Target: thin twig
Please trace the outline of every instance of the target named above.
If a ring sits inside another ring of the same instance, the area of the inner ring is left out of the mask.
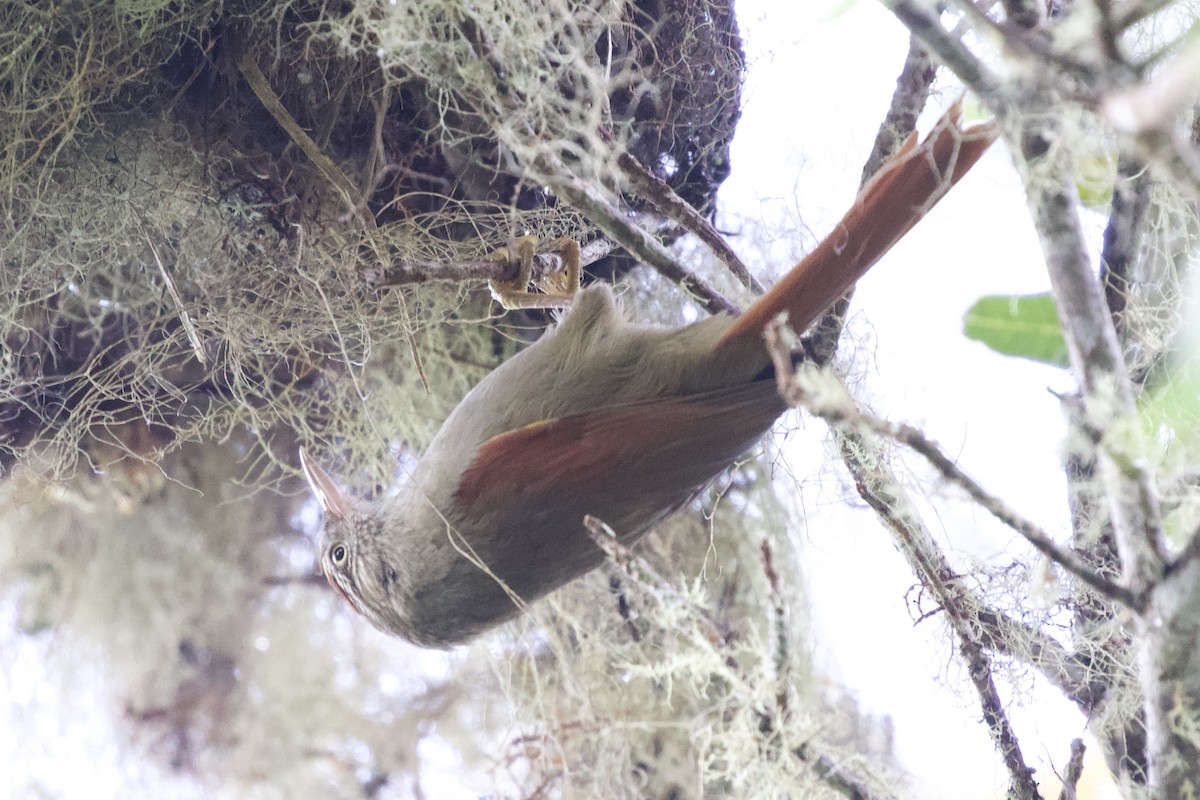
[[[364,278],[373,287],[378,288],[435,282],[510,281],[516,278],[518,266],[512,261],[496,259],[477,259],[460,261],[430,261],[396,260],[381,270],[364,270]],[[533,269],[530,277],[535,283],[562,270],[562,258],[558,253],[548,252],[535,254],[532,261]],[[597,261],[617,248],[610,240],[600,237],[581,246],[580,266],[586,266]]]
[[[929,6],[916,0],[885,0],[885,4],[902,23],[929,48],[932,53],[953,72],[974,92],[982,98],[995,98],[1000,96],[1000,87],[1004,84],[964,43],[961,35],[956,36],[944,28],[937,13]]]
[[[1093,4],[1096,9],[1099,20],[1098,29],[1100,50],[1104,59],[1112,63],[1126,63],[1120,47],[1120,33],[1113,17],[1112,0],[1094,0]]]
[[[1107,225],[1104,232],[1100,276],[1106,302],[1119,338],[1123,338],[1125,328],[1124,315],[1129,287],[1130,271],[1137,258],[1145,215],[1149,204],[1150,179],[1146,165],[1139,160],[1124,155],[1118,160],[1117,179],[1113,188],[1112,204]]]
[[[932,441],[922,431],[905,424],[894,424],[865,414],[859,410],[860,418],[856,420],[876,431],[906,445],[923,457],[947,480],[960,487],[985,510],[1026,539],[1033,547],[1105,597],[1118,601],[1132,609],[1139,609],[1142,600],[1128,589],[1096,572],[1079,556],[1058,544],[1039,526],[1018,514],[999,498],[986,491],[979,483],[969,476]]]
[[[760,547],[762,567],[770,589],[772,619],[770,626],[775,638],[774,656],[775,672],[778,687],[776,694],[776,704],[780,714],[788,714],[789,702],[789,688],[792,682],[791,671],[791,648],[786,623],[786,607],[780,585],[780,578],[774,564],[773,552],[769,542],[764,539]]]
[[[657,210],[702,241],[746,288],[760,295],[765,289],[753,275],[728,242],[710,223],[664,181],[648,169],[630,153],[622,152],[618,159],[618,165],[640,195],[652,203]]]
[[[1127,0],[1115,15],[1115,24],[1119,29],[1123,30],[1165,9],[1175,3],[1175,0]]]
[[[1023,28],[1027,29],[1035,27],[1043,22],[1045,12],[1044,7],[1046,3],[1042,0],[1004,0],[1004,6],[1008,21]]]
[[[565,163],[557,160],[553,163],[540,165],[540,171],[547,176],[546,182],[554,192],[580,211],[609,237],[641,262],[653,268],[668,279],[678,284],[696,299],[701,306],[711,313],[726,313],[736,315],[739,311],[738,307],[723,296],[714,288],[675,259],[659,241],[630,221],[624,213],[603,196],[597,188],[578,178]]]
[[[809,743],[796,748],[793,753],[799,760],[809,765],[817,775],[832,788],[851,800],[887,800],[896,796],[890,793],[886,794],[852,773],[849,767],[828,754],[819,752],[813,744]]]
[[[269,83],[254,59],[252,52],[247,51],[239,61],[238,68],[261,104],[342,196],[344,201],[360,220],[365,228],[373,228],[375,222],[358,188],[295,120]]]
[[[1171,61],[1160,65],[1144,81],[1135,75],[1124,87],[1106,94],[1100,105],[1107,119],[1118,132],[1130,135],[1145,157],[1164,162],[1161,167],[1178,179],[1186,180],[1194,191],[1200,191],[1200,156],[1195,152],[1194,141],[1180,131],[1181,123],[1191,112],[1196,100],[1196,75],[1200,68],[1200,40],[1194,35],[1200,28],[1198,23],[1172,53]]]
[[[238,68],[263,106],[340,194],[360,223],[379,265],[388,264],[390,260],[380,239],[375,219],[368,206],[365,197],[332,159],[327,156],[287,110],[258,66],[251,52],[247,51],[239,61]],[[429,383],[413,333],[413,329],[403,294],[397,293],[399,307],[404,334],[423,386],[429,392]]]
[[[971,615],[971,605],[963,601],[964,591],[931,539],[895,478],[884,465],[885,460],[873,441],[859,431],[839,426],[833,429],[845,462],[855,479],[859,494],[876,512],[880,519],[895,534],[897,542],[917,575],[933,592],[946,612],[970,678],[978,694],[985,724],[1012,780],[1009,796],[1026,800],[1041,800],[1032,770],[1026,764],[1019,742],[994,682],[990,658],[975,634],[977,618]]]
[[[1200,559],[1200,527],[1196,527],[1190,535],[1186,544],[1168,563],[1165,574],[1169,576],[1179,571],[1195,559]]]
[[[1081,738],[1072,739],[1070,747],[1070,755],[1066,770],[1062,778],[1062,789],[1059,796],[1059,800],[1078,800],[1077,789],[1078,782],[1082,775],[1086,746]]]
[[[1164,174],[1169,174],[1187,186],[1193,194],[1200,193],[1200,155],[1196,152],[1194,144],[1189,138],[1172,129],[1164,131],[1151,130],[1135,135],[1133,140],[1143,158],[1149,161],[1156,161]]]
[[[1096,591],[1133,609],[1140,609],[1143,600],[1128,589],[1098,573],[1076,554],[1060,545],[1041,527],[1022,516],[964,472],[939,446],[918,429],[908,425],[889,422],[866,412],[854,405],[847,392],[841,404],[826,400],[817,405],[796,381],[791,367],[790,354],[780,338],[777,325],[764,332],[783,397],[792,405],[799,405],[833,425],[858,425],[904,444],[926,459],[944,478],[962,489],[985,510],[1026,539],[1031,545]]]
[[[649,590],[657,602],[664,605],[670,602],[686,603],[683,597],[667,579],[663,577],[644,559],[638,556],[619,540],[613,530],[598,518],[588,515],[583,520],[585,530],[593,542],[604,552],[608,559],[637,584]],[[706,612],[693,604],[687,603],[688,608],[704,638],[714,646],[725,647],[725,639],[720,627]]]
[[[169,273],[157,247],[147,232],[143,230],[144,235],[159,269],[160,274],[164,281],[166,288],[178,315],[197,361],[202,365],[207,366],[208,362],[201,339],[185,307],[174,280]]]
[[[746,673],[732,656],[727,654],[727,642],[718,625],[705,610],[692,603],[666,579],[657,573],[651,565],[620,542],[612,530],[600,520],[587,515],[584,519],[585,529],[593,542],[603,550],[610,560],[635,583],[647,590],[654,601],[661,605],[672,604],[685,606],[688,614],[705,641],[724,656],[731,675],[748,687],[755,686],[754,679]],[[896,796],[876,787],[867,777],[857,774],[853,767],[822,751],[817,743],[809,742],[792,750],[792,755],[802,762],[831,787],[852,800],[894,800]],[[758,711],[766,747],[777,740],[771,733],[776,715]],[[771,562],[768,548],[763,547],[764,569],[774,590],[778,591],[778,577]],[[786,703],[777,699],[781,716],[786,712]],[[787,691],[781,684],[780,691]]]
[[[915,129],[919,112],[926,104],[936,73],[936,68],[927,50],[915,36],[909,36],[909,48],[886,114],[878,129],[872,148],[862,171],[859,186],[860,191],[883,165],[895,154],[911,132]],[[805,341],[805,350],[818,365],[828,363],[836,352],[853,289],[832,306],[810,329]]]
[[[980,699],[984,720],[1012,779],[1011,796],[1032,800],[1040,797],[1031,770],[1025,762],[1018,739],[1007,716],[992,677],[991,660],[978,633],[982,603],[965,590],[926,528],[900,484],[889,469],[869,427],[848,422],[861,416],[861,412],[824,404],[808,409],[829,420],[844,462],[854,478],[858,493],[891,531],[915,575],[934,595],[945,612],[958,641],[959,649]],[[777,371],[790,374],[791,359],[781,353],[782,348],[777,327],[768,327],[765,333]],[[795,381],[779,377],[788,385],[783,397],[790,402],[795,401]]]
[[[1087,717],[1094,716],[1107,695],[1104,687],[1097,687],[1094,680],[1094,664],[1065,649],[1060,641],[1029,624],[984,605],[978,597],[963,591],[963,598],[975,606],[967,610],[966,617],[975,619],[981,643],[990,650],[1008,657],[1018,662],[1031,665],[1081,711]]]
[[[1095,83],[1097,70],[1090,64],[1075,59],[1069,54],[1055,47],[1052,39],[1014,20],[999,22],[993,19],[977,6],[968,0],[953,0],[955,5],[973,25],[975,32],[989,31],[1015,54],[1019,53],[1047,68],[1054,67],[1071,77],[1075,82],[1074,88],[1081,91],[1086,87]]]
[[[363,278],[371,288],[379,288],[423,284],[433,282],[463,282],[492,280],[509,281],[515,279],[517,270],[514,264],[496,259],[476,259],[478,260],[441,262],[431,261],[397,260],[382,269],[363,270]],[[533,260],[533,279],[540,279],[557,266],[557,259],[549,254],[537,254]]]
[[[618,612],[625,624],[632,641],[636,643],[642,641],[642,635],[630,607],[628,598],[622,587],[621,577],[616,574],[609,574],[609,585],[610,593],[616,597],[618,605]]]

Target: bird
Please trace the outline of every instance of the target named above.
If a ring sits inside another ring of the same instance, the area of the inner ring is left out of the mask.
[[[556,325],[478,382],[450,414],[402,486],[380,498],[368,501],[346,494],[305,448],[299,450],[301,467],[324,515],[319,562],[329,584],[375,627],[425,647],[446,648],[466,642],[517,615],[529,603],[601,565],[606,555],[584,529],[585,515],[603,521],[625,546],[633,544],[669,515],[682,508],[755,443],[785,411],[762,334],[783,313],[793,330],[803,331],[846,292],[969,170],[999,134],[994,121],[967,125],[952,108],[919,145],[915,133],[866,185],[832,233],[741,315],[717,314],[676,329],[637,324],[624,318],[608,285],[594,284],[578,291]]]

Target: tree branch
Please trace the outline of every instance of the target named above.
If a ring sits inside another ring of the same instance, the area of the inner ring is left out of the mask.
[[[833,430],[844,460],[854,478],[860,496],[874,509],[881,520],[893,533],[899,546],[922,583],[933,591],[946,613],[979,698],[985,723],[1011,779],[1009,797],[1041,800],[1033,773],[1026,763],[1019,742],[994,683],[990,658],[974,634],[978,618],[968,615],[972,603],[964,602],[965,592],[945,562],[893,474],[884,465],[885,459],[872,440],[850,427],[838,425]]]
[[[1081,382],[1084,423],[1100,433],[1101,472],[1114,512],[1114,525],[1130,589],[1137,594],[1148,592],[1162,575],[1164,552],[1157,496],[1144,462],[1144,449],[1133,401],[1133,393],[1111,318],[1091,265],[1080,219],[1069,154],[1063,145],[1045,149],[1046,141],[1062,141],[1050,98],[1043,98],[1044,113],[1020,115],[1007,120],[1013,140],[1023,142],[1027,160],[1023,177],[1034,223],[1039,235],[1074,372]]]
[[[1141,600],[1125,587],[1099,574],[1073,552],[1060,546],[1039,526],[1023,517],[965,473],[931,440],[919,430],[908,425],[891,423],[866,414],[860,421],[882,434],[905,444],[922,456],[947,480],[959,486],[983,508],[1019,534],[1036,549],[1093,589],[1108,598],[1118,601],[1132,609],[1138,610]]]
[[[630,153],[622,152],[618,157],[618,164],[635,190],[661,213],[695,236],[708,247],[746,288],[760,295],[765,289],[755,277],[722,235],[686,201],[682,198],[664,181],[648,169]]]
[[[1149,203],[1150,181],[1146,165],[1138,159],[1123,155],[1119,160],[1108,222],[1104,232],[1100,268],[1100,282],[1103,287],[1106,304],[1112,316],[1119,341],[1123,337],[1125,325],[1124,314],[1129,289],[1130,271],[1137,259],[1144,219]]]
[[[832,788],[851,800],[889,800],[897,796],[891,794],[883,794],[860,777],[854,774],[847,764],[843,763],[827,754],[819,752],[811,742],[796,748],[793,752],[797,759],[809,765],[817,775]]]
[[[1062,789],[1059,796],[1059,800],[1078,800],[1077,787],[1078,782],[1082,775],[1083,770],[1086,747],[1082,739],[1077,738],[1071,741],[1069,762],[1062,778]]]
[[[937,71],[926,49],[915,36],[910,36],[905,62],[897,79],[890,106],[877,132],[872,148],[861,174],[859,189],[863,188],[871,177],[899,148],[911,131],[915,130],[920,109],[924,108]],[[805,336],[804,349],[817,364],[825,364],[831,360],[837,348],[853,292],[852,290],[840,299],[813,324]]]
[[[905,424],[894,424],[866,414],[860,421],[882,434],[905,444],[922,456],[949,481],[966,491],[981,507],[1022,536],[1031,545],[1094,590],[1135,610],[1139,608],[1142,601],[1125,587],[1099,574],[1073,552],[1060,546],[1039,526],[1018,514],[999,498],[991,494],[958,467],[936,444],[917,429]]]
[[[946,614],[979,697],[985,722],[1012,779],[1013,796],[1021,798],[1040,798],[1032,772],[1025,762],[1017,737],[1009,722],[992,677],[991,662],[977,633],[984,604],[965,589],[920,519],[909,497],[886,464],[886,459],[868,427],[859,423],[864,416],[854,405],[844,387],[838,382],[839,397],[831,403],[827,397],[818,402],[794,380],[790,357],[779,336],[778,325],[767,328],[767,346],[772,355],[783,397],[791,405],[800,405],[829,423],[845,464],[854,478],[858,493],[893,534],[900,550],[921,583],[931,591]]]
[[[379,237],[376,221],[361,191],[295,120],[258,66],[252,51],[246,50],[238,64],[239,70],[262,105],[341,196],[359,223],[376,259],[376,263],[381,266],[389,261]],[[423,386],[428,390],[429,385],[422,359],[412,332],[413,328],[403,294],[398,294],[398,306],[403,324],[404,336]]]
[[[372,288],[378,288],[443,281],[451,282],[512,281],[517,277],[518,265],[510,260],[488,259],[442,262],[398,260],[379,270],[363,270],[364,278]],[[540,281],[562,269],[562,258],[558,253],[537,253],[533,259],[532,281]],[[597,238],[581,246],[580,266],[591,264],[612,252],[616,247],[612,242],[604,238]]]
[[[726,653],[729,645],[719,626],[705,610],[696,606],[668,580],[657,573],[648,562],[631,551],[601,520],[589,516],[584,518],[585,529],[589,537],[624,574],[644,589],[655,603],[684,609],[694,631],[700,634],[701,645]],[[817,742],[810,741],[790,751],[791,755],[808,766],[818,778],[851,800],[896,800],[896,795],[877,788],[878,783],[824,750]],[[749,694],[757,682],[737,662],[731,655],[726,655],[725,662],[730,671],[722,674],[728,679],[737,679]],[[759,724],[764,737],[764,747],[773,747],[766,739],[777,740],[772,734],[776,727],[775,713],[760,711],[761,718]],[[768,580],[775,588],[777,579],[770,561],[769,549],[764,546],[763,555]],[[786,704],[779,704],[777,696],[777,713],[785,717],[788,712]]]
[[[603,197],[597,189],[578,178],[567,165],[556,159],[553,163],[539,164],[539,170],[552,190],[581,212],[593,223],[637,260],[653,268],[669,280],[678,284],[696,299],[698,303],[710,313],[738,314],[740,310],[714,288],[675,259],[661,243],[645,231],[633,224],[624,213]]]
[[[963,42],[962,35],[947,31],[941,23],[940,19],[931,8],[914,0],[884,0],[885,4],[900,21],[944,64],[969,88],[983,99],[1000,97],[1002,81]]]
[[[1167,564],[1166,571],[1168,576],[1186,568],[1190,562],[1200,559],[1200,527],[1194,529],[1181,551]]]
[[[1158,497],[1149,471],[1130,381],[1121,354],[1113,322],[1090,263],[1080,220],[1070,157],[1057,110],[1062,100],[1052,91],[1029,91],[1021,109],[996,108],[1013,141],[1021,143],[1022,173],[1034,223],[1042,245],[1073,369],[1081,385],[1081,406],[1087,427],[1102,433],[1096,458],[1126,583],[1136,595],[1148,597],[1143,612],[1137,619],[1139,678],[1144,695],[1149,790],[1151,798],[1175,798],[1197,792],[1194,764],[1200,763],[1200,744],[1179,725],[1180,714],[1193,715],[1200,706],[1200,654],[1193,645],[1200,637],[1200,561],[1191,561],[1168,575]]]
[[[1117,28],[1123,30],[1163,10],[1173,4],[1176,0],[1125,0],[1115,17],[1115,24]]]

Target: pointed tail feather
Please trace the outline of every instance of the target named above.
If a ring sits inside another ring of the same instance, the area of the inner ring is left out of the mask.
[[[958,104],[945,114],[922,143],[916,145],[916,135],[912,133],[900,150],[872,177],[838,225],[820,244],[742,315],[717,344],[717,348],[747,336],[760,337],[765,326],[780,313],[787,312],[790,326],[801,332],[835,302],[897,242],[938,202],[983,154],[1000,133],[994,121],[964,129],[960,127]]]

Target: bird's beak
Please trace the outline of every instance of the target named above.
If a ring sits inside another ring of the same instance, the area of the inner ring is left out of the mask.
[[[303,471],[327,518],[332,518],[344,520],[350,517],[353,505],[333,480],[312,458],[303,446],[299,450],[300,461]]]
[[[353,608],[361,614],[362,611],[349,594],[334,578],[332,574],[322,565],[322,570],[327,581],[332,588]]]

